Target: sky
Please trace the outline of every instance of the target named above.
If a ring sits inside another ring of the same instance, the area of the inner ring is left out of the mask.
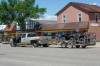
[[[70,2],[77,2],[90,4],[97,3],[95,4],[100,5],[100,0],[36,0],[36,4],[37,4],[41,7],[43,7],[47,9],[47,11],[44,16],[45,17],[39,18],[41,19],[54,20],[56,20],[56,18],[55,14],[67,4]]]

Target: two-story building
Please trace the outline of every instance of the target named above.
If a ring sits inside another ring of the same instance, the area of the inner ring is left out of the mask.
[[[100,41],[100,6],[99,6],[95,4],[88,4],[73,2],[71,2],[66,5],[65,6],[65,7],[60,10],[60,11],[56,13],[57,17],[57,23],[64,23],[79,22],[89,22],[90,23],[89,26],[89,30],[87,31],[91,32],[95,32],[97,37],[96,36],[97,41]]]

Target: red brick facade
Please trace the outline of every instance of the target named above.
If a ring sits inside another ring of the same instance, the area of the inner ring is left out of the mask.
[[[91,32],[96,33],[96,37],[97,41],[100,41],[100,34],[99,36],[100,32],[100,22],[99,24],[100,20],[100,7],[96,5],[92,5],[80,3],[71,3],[73,2],[70,3],[67,5],[56,14],[57,16],[57,23],[63,23],[78,22],[90,22],[89,29],[88,31]]]
[[[88,14],[87,14],[84,12],[72,6],[71,6],[68,8],[60,14],[58,15],[57,20],[58,23],[64,23],[64,15],[66,19],[66,23],[71,22],[78,22],[78,16],[77,16],[80,12],[82,15],[82,21],[85,22],[89,21],[89,17]]]

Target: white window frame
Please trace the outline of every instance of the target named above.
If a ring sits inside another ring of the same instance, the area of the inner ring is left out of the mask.
[[[99,13],[95,13],[95,20],[97,23],[100,19],[100,14]]]
[[[67,18],[64,14],[63,19],[63,23],[67,23]]]
[[[77,22],[82,22],[82,12],[80,12],[78,13],[77,14]],[[79,18],[81,17],[81,21],[79,21]],[[81,14],[81,16],[79,16],[79,14]]]

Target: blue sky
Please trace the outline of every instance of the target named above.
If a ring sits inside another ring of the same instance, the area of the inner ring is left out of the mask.
[[[90,4],[95,3],[98,5],[100,4],[100,0],[36,0],[36,4],[37,4],[41,7],[43,7],[47,9],[47,12],[45,16],[49,18],[51,17],[54,18],[55,14],[62,8],[67,4],[70,2],[75,2],[88,3]]]

